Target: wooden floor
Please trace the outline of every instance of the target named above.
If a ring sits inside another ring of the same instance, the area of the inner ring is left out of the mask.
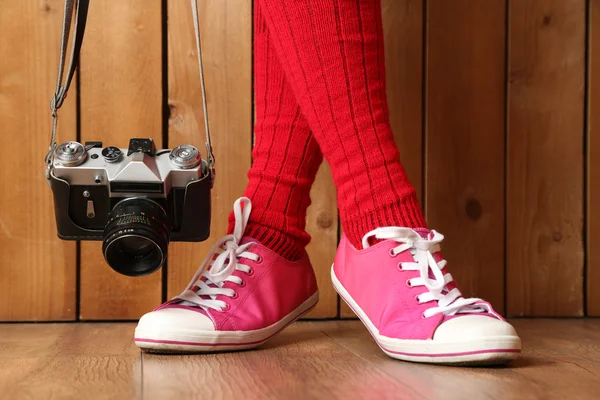
[[[349,399],[599,399],[600,392],[600,319],[521,319],[513,321],[524,341],[524,354],[511,367],[479,369],[420,365],[388,359],[379,349],[358,321],[298,322],[259,350],[234,353],[198,355],[154,355],[141,353],[132,343],[133,323],[27,324],[0,324],[0,399],[320,399],[342,398]]]

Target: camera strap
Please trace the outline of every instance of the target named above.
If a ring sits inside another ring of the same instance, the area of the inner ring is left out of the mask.
[[[54,151],[56,147],[56,136],[58,125],[58,110],[63,104],[79,61],[79,56],[85,29],[89,4],[89,0],[65,0],[59,59],[57,82],[55,92],[51,100],[50,106],[53,119],[52,131],[49,149],[45,159],[46,167],[46,178],[50,180],[50,172],[52,165]],[[74,10],[75,12],[75,31],[66,78],[63,83],[68,43]]]
[[[58,125],[58,111],[63,104],[66,97],[79,61],[79,57],[85,30],[89,6],[89,0],[65,0],[57,80],[56,89],[50,105],[53,121],[51,138],[48,152],[45,158],[46,168],[46,178],[49,179],[53,161],[54,151],[57,145],[56,140]],[[208,118],[208,112],[203,68],[199,19],[197,0],[191,0],[192,12],[200,77],[206,139],[207,159],[211,176],[214,177],[214,168],[215,160],[212,148]],[[75,13],[74,33],[69,64],[65,74],[65,65],[72,20]]]
[[[212,148],[211,141],[208,118],[208,113],[203,66],[200,29],[198,7],[197,0],[191,0],[191,4],[194,27],[195,36],[199,69],[201,88],[203,107],[204,118],[206,138],[207,139],[206,146],[209,168],[213,177],[214,177],[214,168],[215,160]]]

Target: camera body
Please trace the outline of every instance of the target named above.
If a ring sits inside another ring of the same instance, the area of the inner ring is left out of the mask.
[[[53,192],[56,222],[59,238],[67,240],[103,240],[103,253],[109,265],[119,272],[129,275],[142,275],[158,269],[165,261],[169,241],[196,242],[206,240],[210,233],[211,206],[210,193],[213,182],[213,174],[207,162],[201,158],[199,151],[191,145],[183,145],[170,150],[156,150],[151,138],[130,139],[128,150],[114,147],[102,147],[102,142],[87,142],[85,146],[76,142],[65,142],[56,147],[50,178],[50,186]],[[161,251],[150,258],[137,246],[156,246]],[[110,258],[116,246],[119,254],[132,250],[131,260]],[[137,271],[129,271],[134,263],[154,263],[153,268],[138,266]],[[125,263],[121,268],[112,265]]]

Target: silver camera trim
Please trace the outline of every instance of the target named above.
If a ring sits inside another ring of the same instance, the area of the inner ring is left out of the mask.
[[[66,165],[56,158],[53,161],[52,175],[56,178],[64,181],[71,185],[86,185],[90,186],[99,185],[107,186],[109,197],[127,197],[166,198],[172,188],[184,188],[191,182],[210,178],[210,169],[206,160],[202,159],[198,165],[192,168],[182,168],[173,163],[169,157],[171,150],[167,149],[157,150],[154,156],[150,156],[144,153],[136,152],[127,156],[128,150],[121,148],[123,155],[118,162],[108,162],[102,155],[102,148],[93,148],[87,151],[87,157],[81,164],[74,166]],[[148,183],[163,184],[163,193],[129,192],[112,192],[110,184],[115,182]]]

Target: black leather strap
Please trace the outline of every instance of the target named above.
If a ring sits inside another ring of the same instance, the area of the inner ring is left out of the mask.
[[[53,120],[52,132],[49,149],[45,159],[46,167],[46,178],[50,178],[49,174],[52,163],[52,157],[56,144],[56,137],[58,121],[58,110],[62,105],[66,97],[79,61],[79,57],[84,35],[89,5],[89,0],[65,0],[59,60],[56,89],[50,104]],[[66,72],[66,77],[63,83],[63,77],[65,77],[65,64],[73,17],[75,13],[74,34],[68,68]]]
[[[61,43],[56,90],[53,97],[52,106],[53,111],[59,109],[62,105],[69,89],[73,77],[78,65],[80,52],[83,40],[86,24],[89,5],[89,0],[66,0],[65,5]],[[75,8],[75,31],[68,68],[65,81],[62,82],[69,38],[73,12]]]

